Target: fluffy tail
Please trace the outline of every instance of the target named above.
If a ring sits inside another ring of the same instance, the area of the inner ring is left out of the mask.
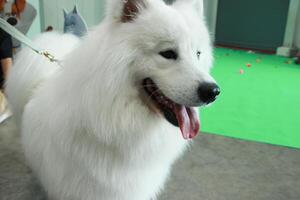
[[[8,98],[11,108],[18,123],[19,121],[20,123],[24,108],[29,101],[34,92],[37,87],[55,73],[62,67],[56,64],[58,63],[52,63],[46,58],[42,56],[37,54],[28,48],[24,48],[21,52],[19,52],[14,61],[14,65],[10,71],[6,83],[6,94]],[[35,41],[36,44],[44,50],[46,50],[50,52],[54,55],[56,59],[61,60],[63,59],[65,55],[72,51],[77,45],[79,43],[79,39],[74,36],[67,34],[61,34],[53,32],[51,33],[45,33],[38,37]]]

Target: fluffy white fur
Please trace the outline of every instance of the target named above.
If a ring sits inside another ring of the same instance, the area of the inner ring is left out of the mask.
[[[55,63],[50,63],[48,59],[34,52],[30,48],[25,48],[19,53],[14,61],[14,65],[10,71],[8,79],[6,83],[6,90],[9,96],[10,104],[13,105],[12,108],[16,119],[18,123],[20,123],[24,107],[28,102],[34,91],[42,82],[50,77],[61,68]],[[79,43],[79,39],[71,34],[61,34],[54,32],[46,33],[37,38],[35,42],[42,47],[53,54],[57,59],[61,60],[76,47]]]
[[[141,82],[144,78],[151,77],[168,97],[178,103],[186,105],[195,105],[197,101],[197,89],[200,83],[213,80],[209,73],[212,60],[210,40],[202,15],[201,0],[179,0],[171,7],[159,0],[128,0],[144,4],[131,22],[121,22],[124,0],[109,0],[107,4],[107,18],[79,44],[73,36],[48,33],[41,35],[36,43],[63,59],[62,68],[27,50],[20,54],[7,82],[7,94],[17,117],[22,120],[22,139],[27,159],[40,180],[51,199],[64,200],[154,200],[164,185],[173,163],[186,149],[188,142],[183,139],[179,129],[170,124],[162,115],[152,112],[141,97]],[[180,59],[175,61],[162,58],[157,52],[173,47],[178,50]],[[197,59],[197,51],[202,51],[201,57]]]

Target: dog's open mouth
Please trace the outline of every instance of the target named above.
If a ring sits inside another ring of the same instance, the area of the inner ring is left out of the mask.
[[[200,127],[199,117],[195,109],[196,108],[189,107],[182,105],[176,103],[164,95],[151,78],[147,78],[143,80],[143,87],[147,94],[151,99],[157,109],[161,111],[161,112],[168,121],[175,126],[179,127],[181,131],[184,138],[187,139],[192,139],[198,134]]]

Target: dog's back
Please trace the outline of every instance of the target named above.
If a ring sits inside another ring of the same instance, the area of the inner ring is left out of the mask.
[[[51,63],[47,58],[36,53],[28,48],[24,48],[16,57],[14,64],[9,74],[6,84],[6,93],[8,97],[10,104],[12,110],[18,123],[20,122],[24,107],[29,100],[35,89],[49,77],[59,70],[60,66],[56,63]],[[72,35],[66,34],[62,34],[53,32],[51,33],[45,33],[38,37],[35,42],[38,46],[54,55],[57,60],[62,60],[64,56],[74,49],[78,43],[79,39]]]

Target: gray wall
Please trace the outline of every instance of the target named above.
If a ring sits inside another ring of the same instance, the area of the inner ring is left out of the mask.
[[[213,40],[215,35],[216,22],[217,14],[218,0],[204,0],[204,7],[207,24],[211,33]],[[300,48],[300,2],[299,4],[298,13],[296,25],[296,33],[294,34],[294,38],[293,45],[299,48]],[[300,0],[296,0],[296,1],[300,1]]]

